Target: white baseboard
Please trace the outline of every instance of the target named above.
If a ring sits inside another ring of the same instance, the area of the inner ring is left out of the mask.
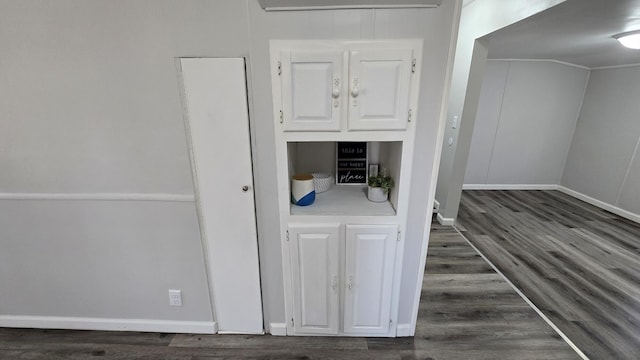
[[[555,184],[463,184],[463,190],[558,190],[559,185]]]
[[[286,336],[287,334],[287,330],[286,323],[269,323],[269,333],[274,336]]]
[[[563,186],[559,186],[558,190],[566,194],[608,211],[615,214],[635,222],[640,223],[640,215],[628,211],[589,196],[568,188]]]
[[[398,324],[397,327],[397,337],[410,337],[414,335],[413,330],[412,332],[411,324]]]
[[[434,213],[438,213],[439,211],[440,205],[439,201],[434,199],[433,212]]]
[[[56,329],[85,330],[116,331],[162,332],[165,333],[182,333],[215,334],[218,330],[216,322],[200,321],[180,321],[164,320],[130,319],[90,318],[70,317],[26,316],[0,315],[0,327]]]
[[[441,213],[438,213],[437,218],[438,222],[442,225],[447,226],[453,226],[455,223],[455,219],[453,218],[447,218],[443,217]]]

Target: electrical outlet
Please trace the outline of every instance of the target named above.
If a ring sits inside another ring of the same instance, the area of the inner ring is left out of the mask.
[[[182,295],[181,290],[177,290],[169,289],[169,305],[172,306],[182,306]]]

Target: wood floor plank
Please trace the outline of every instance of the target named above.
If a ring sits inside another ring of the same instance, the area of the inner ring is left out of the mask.
[[[340,350],[367,350],[367,342],[365,338],[343,337],[287,337],[255,335],[208,335],[176,334],[169,346],[178,347],[230,349],[277,349],[301,347],[311,350],[327,350],[331,349]]]
[[[639,359],[640,353],[640,225],[556,191],[464,191],[458,221],[462,233],[491,261],[583,351],[592,359]]]

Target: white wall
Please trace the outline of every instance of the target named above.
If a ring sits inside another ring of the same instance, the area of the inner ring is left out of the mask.
[[[464,177],[475,118],[475,110],[471,107],[463,113],[468,89],[472,89],[471,96],[476,97],[480,95],[475,91],[480,85],[469,83],[472,63],[472,57],[476,40],[502,28],[561,3],[566,0],[546,0],[542,1],[520,0],[503,1],[499,0],[474,0],[468,2],[462,11],[453,72],[452,82],[446,116],[447,124],[444,135],[445,145],[442,149],[436,193],[436,200],[440,203],[439,216],[453,220],[457,215],[458,208]],[[478,57],[476,67],[483,67],[484,60],[481,49],[476,49]],[[453,130],[452,123],[453,116],[461,116],[461,122],[457,128]],[[455,140],[452,146],[446,146],[448,138]],[[471,106],[475,101],[471,99]]]
[[[640,112],[640,103],[637,99],[640,92],[640,66],[634,67],[592,70],[582,109],[566,164],[561,184],[569,189],[640,216],[640,122],[637,117]]]
[[[249,53],[246,3],[234,1],[151,1],[16,0],[0,2],[0,79],[0,198],[30,196],[38,200],[0,200],[0,290],[0,316],[50,316],[212,321],[200,236],[198,228],[175,58],[181,56],[243,56]],[[183,289],[184,307],[168,307],[168,288]],[[68,198],[80,193],[83,200],[43,200],[56,197]],[[142,194],[157,201],[130,201]]]
[[[502,185],[506,184],[529,185],[558,185],[562,175],[589,75],[589,70],[564,64],[548,61],[489,61],[486,66],[464,181],[466,185]]]
[[[0,315],[180,320],[185,321],[211,321],[211,313],[199,234],[193,203],[181,202],[41,200],[0,200],[0,227],[1,231],[0,272]],[[169,307],[167,289],[182,289],[184,296],[184,307]]]
[[[177,57],[247,57],[252,140],[262,288],[266,323],[285,322],[276,180],[268,46],[268,39],[331,39],[424,38],[420,104],[417,120],[416,163],[413,170],[409,225],[405,239],[405,266],[401,285],[400,322],[411,322],[419,268],[429,192],[435,159],[438,129],[456,1],[445,1],[438,9],[307,11],[264,13],[255,0],[144,0],[136,1],[114,0],[8,0],[0,3],[0,167],[0,235],[1,244],[0,315],[27,315],[211,321],[202,249],[199,237],[176,64]],[[184,289],[184,307],[168,308],[167,288]],[[43,200],[78,196],[86,200]],[[38,200],[5,200],[9,198],[42,198]],[[132,201],[142,196],[155,202]]]

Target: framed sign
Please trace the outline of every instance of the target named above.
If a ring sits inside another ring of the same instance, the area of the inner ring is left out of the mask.
[[[367,184],[367,142],[337,142],[336,161],[336,184]]]

